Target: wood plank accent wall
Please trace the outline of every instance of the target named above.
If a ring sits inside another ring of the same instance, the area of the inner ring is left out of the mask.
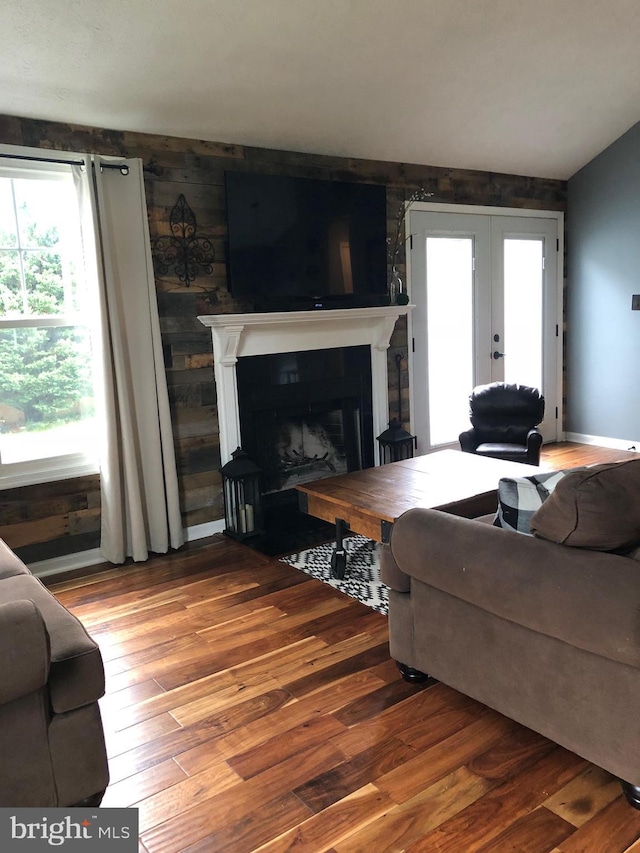
[[[185,527],[222,518],[218,429],[210,334],[196,319],[198,314],[252,311],[251,302],[232,299],[227,291],[225,255],[226,219],[224,180],[225,170],[242,170],[304,177],[383,184],[387,187],[389,235],[393,234],[397,212],[405,199],[420,186],[434,193],[434,201],[454,203],[560,210],[566,209],[566,181],[401,163],[324,156],[72,125],[0,115],[0,143],[47,149],[142,158],[144,165],[151,240],[170,233],[168,216],[179,195],[183,194],[197,217],[198,234],[212,241],[216,257],[212,276],[202,275],[187,289],[175,275],[157,276],[156,283],[177,454],[182,510]],[[99,539],[99,484],[96,477],[5,491],[0,494],[0,535],[26,560],[33,561],[96,547]],[[407,331],[404,319],[396,327],[389,352],[389,390],[391,414],[396,415],[400,392],[404,423],[408,422],[408,375],[404,358],[399,390],[395,360],[396,353],[407,354]],[[405,274],[403,257],[399,274]]]

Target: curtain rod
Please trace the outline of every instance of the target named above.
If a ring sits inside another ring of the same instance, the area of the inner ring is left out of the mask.
[[[0,153],[1,158],[15,159],[40,162],[47,162],[68,165],[85,165],[85,160],[78,160],[60,159],[31,156],[16,154]]]
[[[47,163],[53,163],[67,165],[73,165],[86,166],[85,160],[74,160],[59,158],[48,158],[16,154],[0,153],[0,158],[15,159]],[[107,163],[100,163],[100,169],[118,169],[124,175],[129,174],[129,167],[127,164]]]

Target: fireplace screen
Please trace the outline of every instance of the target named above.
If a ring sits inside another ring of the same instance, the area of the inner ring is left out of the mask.
[[[349,461],[355,457],[356,468],[363,467],[360,455],[361,442],[360,427],[360,413],[357,407],[349,406],[321,413],[300,415],[292,417],[278,417],[278,434],[274,455],[277,461],[279,483],[275,488],[288,488],[326,476],[346,473],[349,469]],[[346,445],[352,441],[352,448]]]
[[[335,350],[250,357],[239,360],[238,380],[242,444],[263,471],[263,488],[265,494],[293,488],[297,485],[317,479],[373,465],[373,430],[372,426],[370,353],[368,347],[349,347]]]

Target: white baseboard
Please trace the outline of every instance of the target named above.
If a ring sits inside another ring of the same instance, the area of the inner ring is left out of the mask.
[[[80,552],[65,555],[28,564],[30,571],[37,577],[46,577],[84,568],[102,563],[108,564],[98,549],[91,549]]]
[[[99,549],[92,549],[28,564],[30,570],[36,577],[47,577],[103,563],[108,567],[112,567],[102,555]],[[185,541],[189,542],[208,537],[223,532],[225,525],[225,519],[220,519],[214,521],[192,526],[185,530]]]
[[[225,528],[225,519],[220,519],[213,521],[204,523],[187,528],[185,532],[185,538],[188,542],[208,537],[223,532]]]
[[[565,440],[578,443],[599,446],[619,450],[623,450],[640,452],[640,439],[634,440],[623,440],[606,437],[570,432],[565,432]]]

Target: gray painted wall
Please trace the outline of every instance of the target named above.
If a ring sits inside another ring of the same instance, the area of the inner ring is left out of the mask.
[[[566,342],[566,406],[565,429],[572,432],[633,442],[640,442],[640,311],[631,311],[631,294],[640,294],[640,122],[578,172],[568,181],[567,242],[568,276]]]

